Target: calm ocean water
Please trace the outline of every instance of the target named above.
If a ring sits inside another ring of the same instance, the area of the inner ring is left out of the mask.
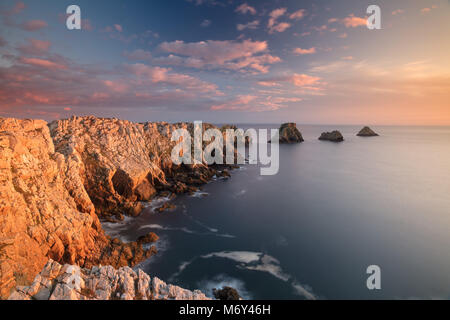
[[[152,231],[160,235],[159,254],[140,266],[147,272],[160,278],[190,289],[201,289],[210,294],[210,289],[224,285],[230,285],[238,289],[245,298],[261,299],[392,299],[427,298],[450,299],[450,127],[372,127],[382,136],[373,138],[362,138],[354,136],[361,127],[317,126],[298,126],[306,141],[299,145],[280,145],[280,173],[274,176],[260,176],[258,166],[246,166],[233,172],[232,179],[215,181],[202,188],[206,196],[180,196],[173,202],[178,206],[176,211],[155,214],[149,207],[138,219],[128,219],[122,224],[113,226],[104,224],[108,233],[130,240]],[[370,265],[381,266],[382,291],[369,291],[366,286],[366,268]],[[316,140],[322,131],[340,129],[346,139],[345,143],[337,144]]]

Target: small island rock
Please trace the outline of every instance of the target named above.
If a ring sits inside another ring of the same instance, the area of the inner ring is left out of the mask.
[[[322,133],[322,134],[319,138],[319,140],[326,141],[338,142],[342,142],[344,141],[344,137],[343,136],[338,130],[332,132],[328,132]]]
[[[294,123],[285,123],[279,128],[280,143],[284,144],[288,144],[299,143],[304,142],[302,135],[298,129],[297,130],[297,125]]]
[[[380,136],[370,128],[366,126],[357,134],[357,136],[364,137],[369,137]]]

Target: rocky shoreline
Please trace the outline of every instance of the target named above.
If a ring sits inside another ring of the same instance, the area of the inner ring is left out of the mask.
[[[228,166],[185,165],[173,166],[170,157],[175,142],[171,142],[171,132],[180,127],[193,132],[193,124],[185,123],[172,124],[164,123],[137,123],[116,119],[106,119],[90,116],[73,118],[48,123],[42,120],[0,118],[0,192],[2,196],[0,200],[0,298],[8,298],[13,288],[23,285],[29,285],[50,259],[62,264],[76,265],[89,269],[97,265],[108,265],[115,268],[132,267],[156,253],[156,248],[143,249],[143,241],[125,243],[105,235],[100,223],[100,219],[107,221],[122,221],[125,215],[136,216],[143,210],[142,202],[164,193],[176,194],[193,192],[216,176],[228,176]],[[213,126],[204,123],[204,130]]]
[[[9,300],[210,300],[205,294],[198,290],[192,291],[181,288],[164,282],[156,277],[152,278],[140,269],[136,272],[128,267],[123,267],[117,270],[110,266],[101,266],[90,269],[84,269],[74,265],[61,265],[51,259],[36,277],[30,286],[23,286],[19,287],[10,295]]]

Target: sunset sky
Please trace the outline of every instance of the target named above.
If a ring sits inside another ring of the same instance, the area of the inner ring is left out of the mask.
[[[450,0],[341,0],[337,1],[311,0],[242,1],[238,0],[168,0],[162,1],[88,0],[66,1],[61,0],[19,1],[2,0],[0,4],[0,117],[39,118],[50,120],[77,115],[89,115],[124,118],[135,121],[189,121],[200,120],[217,123],[274,123],[292,121],[302,124],[435,125],[450,125]],[[80,5],[83,22],[82,31],[66,29],[66,7],[72,4]],[[366,8],[373,3],[379,5],[382,12],[382,30],[369,30],[366,25]]]

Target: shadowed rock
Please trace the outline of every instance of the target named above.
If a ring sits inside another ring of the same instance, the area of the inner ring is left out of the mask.
[[[213,289],[213,293],[216,299],[221,300],[240,300],[241,298],[239,294],[236,289],[227,286],[220,289]]]
[[[343,142],[344,140],[344,138],[342,134],[338,131],[331,131],[333,132],[328,132],[322,133],[322,134],[319,138],[319,140],[324,141],[339,142]]]
[[[369,137],[380,136],[370,128],[366,126],[362,129],[361,130],[357,135],[357,136],[364,137]]]
[[[282,144],[289,144],[305,142],[302,136],[295,123],[286,123],[281,126],[279,130],[280,142]]]

